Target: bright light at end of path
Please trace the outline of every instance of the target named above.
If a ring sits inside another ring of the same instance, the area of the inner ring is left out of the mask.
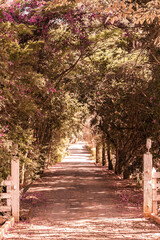
[[[65,157],[63,160],[63,162],[68,162],[70,163],[75,162],[73,163],[78,162],[93,162],[95,161],[91,159],[91,155],[92,156],[89,151],[88,151],[86,147],[87,143],[88,142],[80,142],[80,141],[74,144],[71,144],[68,149],[70,153],[70,155]]]
[[[87,144],[87,142],[78,142],[74,144],[71,144],[68,149],[84,149],[84,148]]]

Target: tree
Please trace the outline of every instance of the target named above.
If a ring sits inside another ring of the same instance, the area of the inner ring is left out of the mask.
[[[82,4],[78,1],[32,1],[28,0],[9,3],[1,2],[0,15],[0,30],[1,34],[0,47],[0,68],[1,84],[0,88],[1,136],[1,150],[5,156],[2,169],[13,150],[10,145],[5,153],[5,145],[18,141],[19,147],[19,155],[21,159],[22,179],[24,179],[24,170],[31,173],[31,178],[36,174],[43,171],[46,165],[53,163],[54,158],[56,162],[63,154],[63,147],[73,133],[80,129],[80,124],[88,115],[88,110],[92,118],[91,122],[95,132],[102,134],[108,146],[108,159],[110,158],[109,149],[112,148],[116,155],[115,173],[122,174],[126,179],[137,168],[142,169],[141,156],[146,137],[153,135],[156,139],[155,150],[159,142],[159,101],[158,95],[159,87],[159,3],[155,1],[115,1],[110,3],[94,0],[91,7],[89,0]],[[7,166],[5,176],[9,170]],[[109,159],[110,169],[112,164]],[[154,14],[150,14],[154,9]]]

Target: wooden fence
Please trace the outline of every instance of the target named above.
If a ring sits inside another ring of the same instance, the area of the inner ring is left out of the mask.
[[[153,167],[152,172],[152,212],[157,215],[158,213],[158,202],[160,202],[160,197],[159,193],[160,187],[160,172],[156,172],[156,171]]]
[[[5,192],[3,192],[0,194],[0,198],[2,202],[3,205],[0,205],[0,212],[9,212],[14,218],[17,223],[19,220],[19,159],[15,156],[13,160],[11,162],[11,176],[9,176],[6,180],[2,181],[1,185],[4,189],[5,187]]]
[[[2,192],[0,197],[2,201],[3,204],[4,202],[4,205],[2,206],[0,206],[0,211],[3,212],[10,212],[11,214],[11,192],[12,182],[11,177],[10,175],[7,179],[7,180],[2,181],[1,185],[4,189],[5,187],[5,192],[6,193]],[[5,203],[4,201],[5,199]]]
[[[152,155],[149,151],[149,148],[151,147],[151,143],[150,142],[150,146],[148,149],[148,152],[144,154],[143,160],[144,166],[144,170],[143,189],[143,212],[145,217],[149,217],[153,214],[157,215],[158,213],[158,202],[160,202],[160,172],[156,172],[156,169],[152,167]]]

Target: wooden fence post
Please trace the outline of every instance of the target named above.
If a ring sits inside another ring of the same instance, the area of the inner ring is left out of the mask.
[[[152,154],[150,152],[146,152],[143,157],[144,167],[144,174],[143,191],[143,212],[145,217],[150,216],[150,215],[152,212]]]
[[[15,155],[11,162],[11,169],[12,185],[12,216],[14,217],[15,221],[15,222],[19,222],[19,160]]]
[[[158,178],[154,177],[154,173],[156,173],[156,169],[154,167],[152,170],[153,175],[152,178],[153,189],[152,187],[152,196],[153,194],[152,198],[153,202],[152,203],[152,211],[155,215],[156,214],[158,213],[158,209],[157,194],[157,179]]]
[[[8,192],[11,196],[12,192],[11,194],[12,190],[11,185],[7,185],[7,194]],[[11,198],[10,198],[8,199],[7,200],[7,206],[11,207]],[[11,179],[11,176],[8,176],[7,180],[9,181],[13,181]]]

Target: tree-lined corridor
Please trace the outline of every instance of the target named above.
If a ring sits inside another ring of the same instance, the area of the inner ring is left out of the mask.
[[[112,239],[151,239],[159,237],[157,226],[141,218],[142,212],[142,193],[133,187],[132,181],[127,179],[133,179],[140,185],[143,180],[143,165],[142,156],[146,150],[145,145],[148,138],[153,141],[151,150],[155,171],[160,171],[160,110],[159,85],[160,73],[160,3],[156,0],[112,0],[108,1],[96,0],[0,0],[0,185],[11,178],[9,185],[0,187],[1,199],[0,206],[2,215],[6,220],[11,212],[13,217],[13,193],[15,188],[19,194],[19,189],[13,183],[13,175],[17,176],[17,186],[20,186],[22,212],[21,219],[26,221],[18,224],[4,237],[10,239],[70,239],[101,239],[105,238]],[[77,139],[87,141],[97,165],[91,161],[87,151],[83,144],[73,145],[70,150],[72,155],[67,157],[67,147]],[[17,175],[13,170],[11,162],[17,159]],[[154,185],[154,195],[158,186]],[[17,200],[17,209],[19,210],[19,200]]]
[[[35,181],[27,193],[23,196],[22,203],[23,212],[29,210],[22,221],[14,226],[5,236],[5,240],[13,240],[17,239],[26,240],[43,240],[47,239],[62,240],[113,240],[123,239],[128,240],[138,240],[143,239],[148,240],[155,239],[159,239],[160,235],[159,227],[154,223],[142,218],[142,193],[136,190],[135,186],[131,185],[130,180],[123,180],[119,178],[112,172],[101,166],[96,166],[83,142],[76,144],[72,144],[69,149],[71,155],[66,157],[61,164],[59,163],[45,171],[41,179]]]
[[[151,137],[154,142],[153,146],[155,167],[160,168],[157,160],[160,155],[159,147],[160,139],[160,107],[159,94],[160,88],[159,81],[160,73],[159,69],[160,60],[159,13],[160,9],[159,2],[155,0],[137,0],[127,1],[111,0],[109,5],[108,1],[95,0],[91,1],[67,0],[56,0],[52,1],[46,0],[0,0],[0,182],[7,178],[10,173],[10,164],[12,156],[15,155],[15,145],[18,145],[17,155],[20,161],[20,183],[22,188],[43,172],[46,167],[61,161],[65,154],[65,146],[71,142],[73,136],[77,136],[88,119],[90,120],[89,125],[92,132],[92,139],[95,145],[107,145],[106,150],[116,156],[116,162],[113,167],[116,174],[123,174],[123,178],[128,178],[133,174],[142,174],[143,168],[141,159],[145,149],[146,138]]]

